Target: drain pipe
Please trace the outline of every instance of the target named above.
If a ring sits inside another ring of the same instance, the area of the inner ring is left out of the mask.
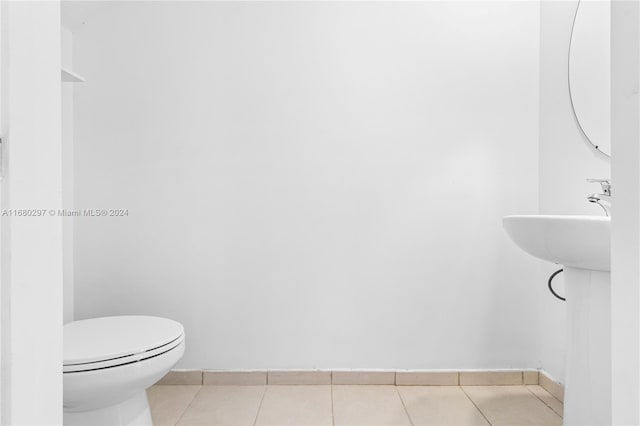
[[[563,269],[558,269],[560,270],[555,271],[550,277],[548,281],[548,287],[551,293],[557,298],[563,301],[566,301],[566,298],[562,297],[556,293],[554,289],[553,290],[552,282],[555,277],[559,274],[563,272]]]

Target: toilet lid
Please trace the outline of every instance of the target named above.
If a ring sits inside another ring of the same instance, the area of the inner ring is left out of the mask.
[[[76,372],[106,368],[138,361],[159,355],[180,345],[184,339],[184,327],[179,323],[169,319],[147,316],[112,316],[76,321],[65,325],[63,329],[64,349],[63,372]]]

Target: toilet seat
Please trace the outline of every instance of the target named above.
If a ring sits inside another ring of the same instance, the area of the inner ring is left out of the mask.
[[[64,350],[63,373],[73,373],[84,372],[116,367],[133,363],[160,356],[180,346],[184,341],[184,329],[180,323],[168,319],[146,316],[115,316],[76,321],[64,326]]]

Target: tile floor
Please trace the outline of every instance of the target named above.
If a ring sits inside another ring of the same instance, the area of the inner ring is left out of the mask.
[[[403,386],[381,385],[302,385],[233,386],[160,385],[151,387],[148,392],[154,425],[205,425],[210,426],[255,425],[300,426],[309,425],[388,426],[411,425],[538,425],[561,425],[563,404],[538,385],[514,386]]]

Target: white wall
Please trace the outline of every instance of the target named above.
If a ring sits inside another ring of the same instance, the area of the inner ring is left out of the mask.
[[[62,223],[58,217],[46,215],[42,217],[18,217],[1,215],[2,249],[1,335],[2,345],[2,409],[0,423],[10,425],[58,425],[62,423]],[[0,69],[2,74],[2,96],[3,178],[1,184],[3,212],[24,209],[58,209],[62,206],[61,161],[60,24],[60,3],[55,1],[45,2],[2,2],[2,61]]]
[[[538,262],[526,256],[509,241],[500,224],[503,215],[538,211],[538,104],[539,4],[535,2],[313,3],[215,3],[137,2],[115,4],[74,29],[74,66],[89,82],[75,89],[75,203],[78,208],[127,208],[129,217],[79,219],[75,224],[75,318],[134,313],[167,316],[183,322],[187,331],[187,351],[179,367],[224,369],[303,368],[522,368],[536,365],[537,293],[543,279]]]
[[[598,154],[586,144],[572,115],[567,80],[568,49],[572,22],[577,1],[542,1],[540,19],[540,198],[540,209],[542,214],[573,214],[600,215],[604,213],[600,207],[586,201],[587,195],[601,190],[600,185],[586,182],[586,178],[610,178],[610,162]]]
[[[73,83],[63,83],[62,88],[62,170],[63,206],[64,210],[74,210],[74,191],[73,186],[74,172],[73,150],[74,130]],[[63,224],[63,323],[73,321],[74,288],[73,243],[73,229],[74,217],[63,217]],[[62,66],[69,70],[73,70],[72,33],[68,28],[62,27],[61,36],[61,45],[62,49],[61,56]]]
[[[572,214],[603,215],[601,208],[586,201],[587,195],[599,191],[601,186],[585,182],[587,178],[610,178],[609,163],[587,146],[572,115],[567,82],[567,66],[569,41],[576,3],[572,1],[542,1],[540,7],[540,148],[539,156],[540,175],[539,197],[541,214]],[[540,310],[539,323],[539,365],[555,378],[562,381],[564,377],[565,305],[550,294],[544,280],[536,289],[537,302]],[[541,269],[547,277],[560,266],[543,262]],[[561,274],[554,282],[559,292],[563,292]]]
[[[612,217],[612,398],[613,425],[640,424],[640,344],[640,292],[638,285],[640,277],[640,152],[638,144],[640,139],[640,99],[638,95],[640,80],[640,8],[637,2],[613,1],[611,10],[612,34],[612,167],[615,190],[612,194],[614,205]]]

